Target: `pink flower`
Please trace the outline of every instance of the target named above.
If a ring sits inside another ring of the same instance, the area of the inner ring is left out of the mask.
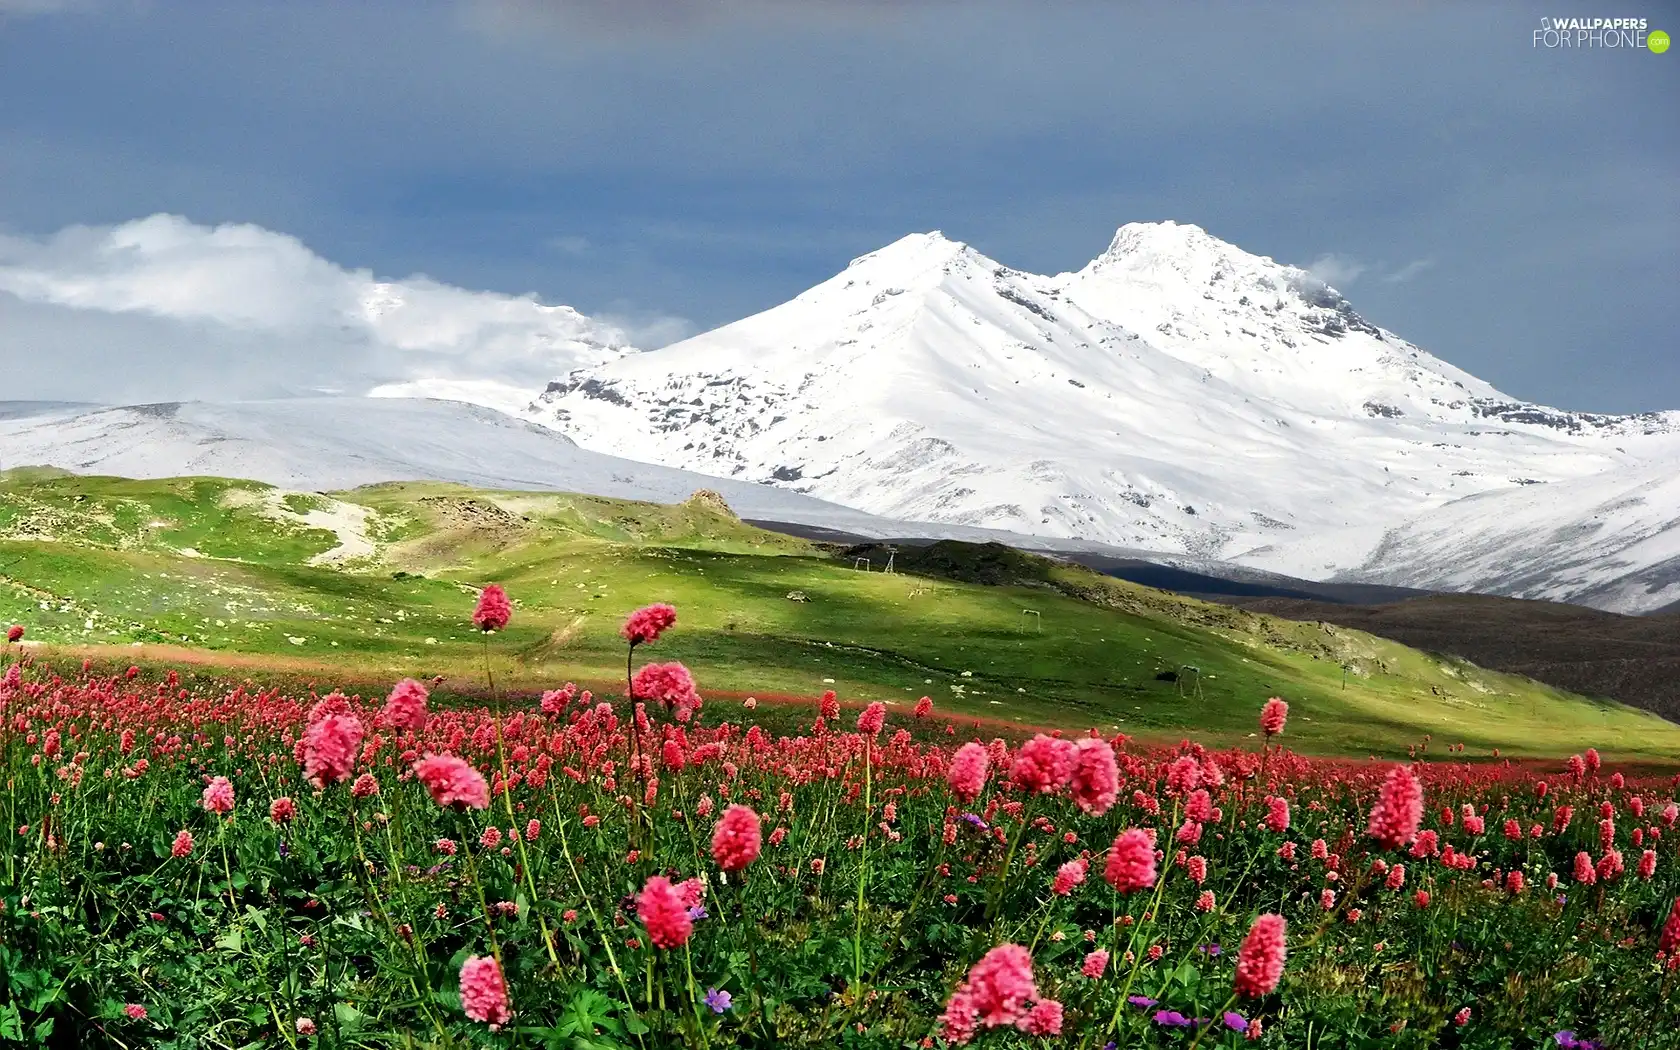
[[[1076,887],[1084,881],[1087,875],[1087,865],[1085,861],[1077,859],[1066,862],[1059,867],[1053,881],[1052,890],[1055,895],[1066,896]]]
[[[461,967],[459,982],[463,1011],[469,1019],[489,1024],[494,1031],[512,1018],[507,988],[500,966],[494,958],[474,955],[468,958]]]
[[[633,697],[640,700],[655,700],[676,711],[680,720],[687,721],[686,716],[699,709],[703,703],[691,674],[681,662],[649,663],[638,670],[630,682]]]
[[[1197,911],[1203,913],[1211,912],[1216,907],[1216,899],[1214,893],[1210,890],[1203,890],[1198,896],[1194,906]]]
[[[1262,998],[1275,990],[1283,973],[1286,951],[1286,923],[1281,915],[1270,913],[1257,917],[1239,949],[1234,988],[1238,994],[1247,998]]]
[[[820,717],[826,721],[832,721],[838,718],[840,713],[840,706],[835,691],[829,690],[823,693],[819,702]]]
[[[1004,944],[993,948],[971,968],[962,989],[978,1016],[979,1021],[989,1028],[1014,1024],[1026,1012],[1026,1002],[1037,998],[1038,992],[1032,973],[1032,959],[1027,949],[1017,944]]]
[[[1182,755],[1168,766],[1167,781],[1168,791],[1175,795],[1184,795],[1197,788],[1202,782],[1203,770],[1201,765],[1192,755]]]
[[[1072,742],[1038,733],[1019,748],[1009,774],[1011,783],[1024,793],[1039,794],[1054,792],[1067,782],[1073,769],[1075,746]]]
[[[761,824],[759,816],[748,806],[735,804],[727,807],[715,828],[712,843],[712,856],[723,871],[741,871],[758,858],[761,848]]]
[[[269,810],[270,820],[277,824],[285,824],[291,822],[296,816],[296,805],[290,797],[283,796],[272,800]]]
[[[209,783],[202,794],[201,805],[207,811],[223,815],[231,812],[235,805],[234,789],[226,776],[215,776]]]
[[[886,712],[885,704],[879,701],[868,704],[864,711],[859,714],[856,725],[859,732],[872,736],[879,733],[883,729]]]
[[[436,755],[428,754],[413,766],[415,775],[427,789],[436,803],[441,806],[459,805],[466,808],[485,810],[490,802],[489,787],[482,775],[464,760],[450,754]]]
[[[326,715],[308,727],[304,739],[304,773],[317,788],[348,779],[364,734],[363,724],[354,714],[334,713]]]
[[[351,793],[354,798],[362,799],[378,794],[380,787],[377,778],[371,773],[362,773],[354,782],[351,789]]]
[[[172,845],[171,854],[173,858],[185,858],[193,852],[194,841],[190,831],[183,829],[177,833]]]
[[[985,747],[972,741],[961,746],[953,756],[947,770],[946,778],[953,794],[963,803],[970,803],[981,793],[987,781],[990,759]]]
[[[314,1036],[318,1030],[316,1023],[312,1018],[306,1017],[300,1017],[295,1020],[294,1025],[296,1032],[300,1035],[307,1036]]]
[[[131,1003],[124,1006],[124,1011],[127,1017],[136,1020],[142,1020],[146,1018],[148,1014],[147,1010],[143,1005]]]
[[[555,715],[561,713],[577,694],[577,688],[575,683],[568,682],[558,690],[546,690],[541,694],[540,707],[545,714]]]
[[[533,842],[537,840],[541,831],[541,821],[535,818],[532,818],[528,820],[525,830],[525,838],[527,842]]]
[[[636,902],[637,916],[647,929],[652,943],[659,948],[668,949],[684,945],[692,933],[692,920],[675,887],[664,876],[653,876],[648,879]]]
[[[663,631],[674,625],[677,618],[675,608],[668,604],[658,603],[638,609],[627,618],[621,629],[621,635],[633,646],[655,642]]]
[[[1106,969],[1109,959],[1109,954],[1106,950],[1098,949],[1089,953],[1084,959],[1081,970],[1083,976],[1093,979],[1099,978]]]
[[[1198,885],[1202,884],[1205,880],[1208,872],[1208,863],[1205,857],[1199,855],[1195,855],[1188,858],[1186,862],[1186,872],[1191,881]]]
[[[1119,778],[1117,764],[1112,748],[1105,740],[1084,738],[1075,745],[1072,770],[1068,781],[1070,792],[1080,810],[1088,815],[1101,816],[1112,807],[1118,796]]]
[[[1636,869],[1640,879],[1649,880],[1654,876],[1657,860],[1656,850],[1646,848],[1642,853]]]
[[[960,987],[951,996],[941,1017],[941,1036],[949,1045],[957,1046],[967,1045],[974,1036],[978,1021],[978,1012],[967,993]]]
[[[12,625],[8,630],[6,638],[9,643],[15,643],[22,639],[26,629],[20,625]]]
[[[1404,864],[1396,864],[1388,871],[1385,883],[1389,890],[1400,890],[1405,884],[1406,870]]]
[[[482,590],[471,619],[479,630],[486,633],[504,630],[511,618],[511,604],[504,589],[500,585],[490,584]]]
[[[1059,1001],[1048,999],[1040,999],[1016,1024],[1020,1030],[1034,1036],[1055,1036],[1061,1033],[1063,1021],[1063,1006]]]
[[[932,713],[933,705],[930,696],[922,696],[917,702],[913,710],[914,717],[920,719],[928,717]]]
[[[1585,851],[1581,851],[1576,854],[1573,867],[1575,881],[1584,885],[1591,885],[1597,882],[1597,873],[1590,854]]]
[[[1463,1007],[1453,1015],[1453,1021],[1455,1025],[1460,1027],[1465,1026],[1469,1022],[1472,1012],[1470,1007]]]
[[[427,721],[428,692],[422,684],[411,678],[405,678],[398,682],[392,690],[379,717],[379,724],[392,728],[406,728],[419,731],[424,729]]]
[[[1119,893],[1129,893],[1151,888],[1156,882],[1156,861],[1154,847],[1149,835],[1141,829],[1133,828],[1121,832],[1112,844],[1104,870],[1105,880]]]
[[[492,850],[500,845],[502,838],[501,829],[492,825],[485,828],[481,834],[479,841],[481,847]]]
[[[1680,946],[1680,897],[1677,897],[1671,906],[1670,911],[1659,938],[1658,951],[1666,955],[1672,956]]]
[[[1280,698],[1273,697],[1267,700],[1263,706],[1260,718],[1260,725],[1262,730],[1267,737],[1281,734],[1284,730],[1288,712],[1288,704]]]
[[[1211,797],[1205,789],[1198,789],[1190,793],[1185,803],[1184,811],[1188,819],[1199,823],[1212,821],[1214,808]]]
[[[1381,788],[1378,800],[1370,815],[1367,833],[1386,848],[1395,849],[1410,843],[1417,835],[1423,812],[1422,788],[1414,775],[1403,766],[1395,766]]]
[[[1283,798],[1274,796],[1267,799],[1268,812],[1264,820],[1267,828],[1276,833],[1286,832],[1290,826],[1290,811],[1288,801]]]

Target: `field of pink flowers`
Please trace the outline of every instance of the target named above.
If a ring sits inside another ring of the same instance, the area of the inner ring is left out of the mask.
[[[0,908],[0,1042],[119,1047],[514,1046],[596,1048],[692,1046],[1461,1047],[1655,1048],[1680,1045],[1680,848],[1674,778],[1603,769],[1591,748],[1549,769],[1428,759],[1428,740],[1409,764],[1308,759],[1289,752],[1287,703],[1258,697],[1256,749],[1145,748],[1094,733],[981,739],[922,700],[910,709],[816,701],[798,725],[766,733],[747,706],[708,704],[687,667],[640,659],[677,620],[670,606],[648,606],[626,621],[628,701],[570,687],[467,707],[432,705],[424,683],[404,679],[384,697],[289,695],[248,683],[186,689],[178,676],[57,669],[12,648],[0,686],[8,830]],[[489,587],[472,616],[486,636],[486,672],[510,610],[499,588]]]

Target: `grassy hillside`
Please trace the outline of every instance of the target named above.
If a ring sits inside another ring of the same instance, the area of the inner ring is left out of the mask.
[[[1191,732],[1204,739],[1244,740],[1265,697],[1279,694],[1292,702],[1291,742],[1310,751],[1395,754],[1430,733],[1438,743],[1463,741],[1468,753],[1559,754],[1590,744],[1631,757],[1680,758],[1680,727],[1624,706],[1587,700],[1518,678],[1435,657],[1350,629],[1289,621],[1171,595],[999,547],[946,544],[898,552],[895,573],[883,573],[884,549],[842,552],[750,527],[705,499],[665,507],[576,495],[488,492],[441,484],[390,484],[330,495],[282,492],[256,483],[202,478],[146,482],[15,471],[0,478],[0,617],[28,624],[31,639],[112,659],[193,660],[231,668],[259,666],[374,684],[400,674],[445,674],[467,683],[480,675],[483,645],[466,620],[478,586],[499,581],[515,597],[515,623],[491,644],[499,675],[530,689],[570,679],[610,688],[622,678],[623,648],[616,630],[627,611],[656,599],[677,605],[682,625],[646,656],[688,662],[713,697],[809,695],[834,687],[846,699],[909,702],[926,692],[946,712],[1074,728],[1095,724],[1143,736]]]

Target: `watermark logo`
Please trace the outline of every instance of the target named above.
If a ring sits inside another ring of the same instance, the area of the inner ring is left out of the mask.
[[[1541,17],[1539,28],[1533,31],[1533,47],[1548,49],[1617,49],[1636,50],[1647,49],[1656,54],[1667,52],[1670,41],[1666,31],[1650,29],[1646,18],[1611,18]]]

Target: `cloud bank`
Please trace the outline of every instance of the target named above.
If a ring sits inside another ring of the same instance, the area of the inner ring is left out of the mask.
[[[282,396],[307,393],[470,392],[480,402],[498,404],[531,393],[570,368],[619,355],[639,342],[656,346],[686,333],[681,319],[658,317],[629,322],[586,316],[567,306],[546,304],[532,294],[517,296],[462,289],[418,275],[391,281],[323,259],[294,237],[244,223],[205,227],[175,215],[159,214],[114,226],[73,226],[43,238],[0,236],[0,349],[10,389],[38,398],[95,401]]]

